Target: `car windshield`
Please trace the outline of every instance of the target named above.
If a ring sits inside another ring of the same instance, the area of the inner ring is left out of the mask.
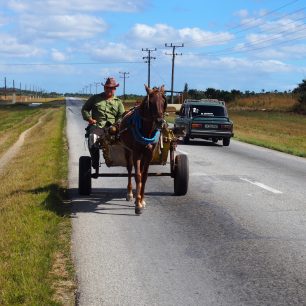
[[[216,106],[202,105],[192,105],[190,108],[190,114],[192,117],[201,116],[219,116],[223,117],[226,116],[226,112],[224,107]]]

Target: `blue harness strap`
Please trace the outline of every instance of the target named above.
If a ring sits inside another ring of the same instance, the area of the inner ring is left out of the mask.
[[[129,120],[129,123],[131,127],[133,134],[134,137],[137,142],[142,144],[145,145],[154,144],[158,143],[160,135],[160,130],[158,129],[154,130],[153,133],[153,137],[149,138],[143,136],[141,132],[142,125],[142,121],[140,116],[139,114],[139,110],[137,109],[135,109]]]

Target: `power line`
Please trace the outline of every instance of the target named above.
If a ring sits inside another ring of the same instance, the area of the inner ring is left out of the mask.
[[[253,24],[254,22],[254,20],[250,20],[232,27],[227,28],[226,31],[227,31],[231,32],[232,30],[241,28],[243,28],[237,31],[233,31],[232,35],[233,34],[239,33],[250,29],[258,27],[258,24],[254,26],[254,25],[244,28],[243,27],[249,24]],[[260,17],[262,18],[271,15],[280,10],[295,3],[299,1],[300,0],[295,0],[287,3],[262,15]],[[202,39],[186,41],[185,40],[185,45],[190,44],[188,43],[199,42],[197,43],[204,42],[213,42],[216,40],[214,39],[206,39],[204,38]],[[304,9],[305,7],[285,15],[282,17],[296,13]]]
[[[270,15],[286,7],[299,1],[300,0],[294,0],[292,1],[291,1],[273,10],[269,11],[261,16],[261,17],[265,17]],[[235,26],[231,28],[228,29],[231,30],[232,30],[236,28],[242,27],[250,23],[252,23],[252,21],[247,21],[249,22],[246,22],[242,24]]]
[[[110,62],[112,61],[109,61],[105,62],[78,62],[64,63],[66,62],[60,63],[0,63],[0,65],[9,66],[53,66],[72,65],[92,65],[119,64],[133,64],[144,63],[141,61],[118,61]]]
[[[267,46],[256,46],[258,45],[269,42],[278,40],[285,37],[289,35],[295,34],[302,31],[305,31],[306,27],[306,24],[302,24],[297,27],[301,27],[303,28],[299,30],[295,30],[294,32],[286,30],[279,32],[276,33],[270,37],[266,39],[258,40],[252,41],[254,42],[244,44],[243,49],[244,47],[244,50],[240,49],[240,50],[235,47],[232,47],[219,50],[213,52],[209,52],[200,54],[196,54],[200,56],[219,55],[226,55],[235,53],[248,52],[260,49],[268,48],[272,47],[281,43],[287,43],[291,41],[298,40],[295,38],[280,42],[278,42],[274,44],[270,44]],[[300,36],[298,39],[304,38],[304,36]],[[284,34],[281,37],[280,34]],[[255,48],[251,48],[254,47],[255,45]],[[248,49],[246,48],[251,47]]]

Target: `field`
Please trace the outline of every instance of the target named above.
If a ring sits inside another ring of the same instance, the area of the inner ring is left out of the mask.
[[[281,112],[282,111],[287,112],[291,110],[297,101],[295,97],[289,94],[276,94],[271,93],[267,94],[258,94],[253,96],[238,98],[237,100],[230,103],[228,105],[231,109],[242,110],[265,110]]]
[[[11,104],[12,102],[17,103],[42,103],[51,102],[57,100],[63,100],[63,98],[61,97],[57,98],[53,98],[34,96],[28,96],[16,94],[15,96],[11,95],[7,95],[6,97],[3,95],[0,96],[0,103],[3,104]]]
[[[238,111],[230,110],[230,117],[234,124],[235,139],[280,151],[302,157],[306,157],[306,120],[305,116],[291,113],[277,112],[249,111]]]
[[[0,225],[0,305],[74,305],[74,292],[75,288],[72,262],[70,258],[70,241],[71,225],[66,197],[67,183],[67,147],[64,134],[65,118],[65,107],[61,106],[50,106],[34,108],[20,106],[0,107],[1,118],[0,123],[2,152],[15,139],[22,130],[35,124],[40,116],[46,116],[41,125],[33,129],[18,154],[0,174]]]

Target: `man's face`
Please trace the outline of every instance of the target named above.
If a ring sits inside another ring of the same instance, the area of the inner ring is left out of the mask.
[[[113,97],[116,91],[116,87],[106,87],[105,85],[104,90],[105,94],[107,98],[109,98]]]

